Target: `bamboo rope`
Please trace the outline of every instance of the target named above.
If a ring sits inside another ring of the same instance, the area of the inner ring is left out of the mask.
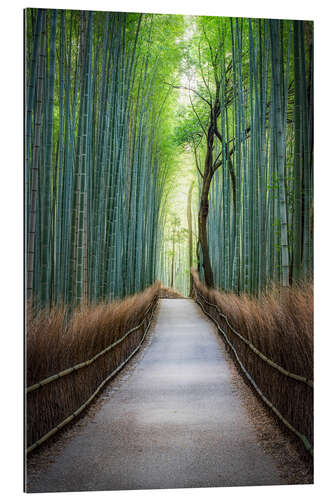
[[[251,383],[256,391],[262,399],[267,405],[284,424],[287,428],[295,434],[302,442],[308,452],[313,456],[313,448],[310,443],[309,439],[303,434],[301,433],[289,423],[272,403],[262,392],[246,369],[238,356],[237,351],[231,343],[226,334],[215,319],[205,310],[203,306],[197,298],[197,292],[196,294],[196,301],[200,306],[204,313],[211,318],[211,319],[215,324],[218,330],[221,332],[230,348],[231,348],[234,354],[236,359],[245,375]],[[196,285],[195,288],[195,293],[196,291]]]
[[[238,336],[243,342],[247,344],[250,349],[254,352],[263,360],[268,364],[277,370],[281,373],[288,377],[304,383],[312,388],[313,388],[313,381],[305,377],[290,372],[273,361],[258,350],[249,340],[245,338],[230,325],[227,316],[222,313],[216,305],[209,302],[203,296],[199,291],[195,285],[196,290],[198,294],[207,305],[214,307],[220,316],[223,317],[227,324],[234,334]]]
[[[90,365],[100,357],[112,349],[117,345],[123,341],[129,335],[141,327],[147,315],[149,310],[154,302],[156,298],[156,296],[151,303],[150,303],[145,312],[142,320],[140,324],[126,332],[123,337],[122,337],[112,344],[107,347],[92,358],[88,360],[75,365],[75,366],[66,369],[56,374],[46,378],[41,381],[30,386],[26,390],[27,394],[32,392],[52,382],[70,374],[82,368]]]
[[[47,433],[34,443],[27,448],[27,454],[35,449],[55,434],[82,412],[90,403],[100,391],[108,381],[120,371],[124,366],[134,355],[138,351],[142,344],[146,336],[152,321],[155,310],[157,306],[158,301],[156,301],[153,309],[151,315],[149,322],[146,328],[143,336],[141,340],[138,345],[127,358],[127,359],[120,364],[115,370],[104,379],[87,401],[82,404],[76,411],[65,419],[59,424]]]

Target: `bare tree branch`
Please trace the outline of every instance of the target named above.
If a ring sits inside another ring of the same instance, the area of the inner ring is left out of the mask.
[[[189,93],[189,97],[191,105],[191,106],[195,114],[202,129],[206,137],[207,137],[207,133],[205,129],[197,112],[193,104],[190,94]]]
[[[198,92],[196,90],[189,87],[178,85],[171,84],[167,82],[162,82],[176,89],[182,89],[190,91],[194,93],[200,98],[204,101],[211,107],[211,103]]]
[[[194,151],[195,157],[195,163],[198,171],[202,179],[204,178],[202,171],[200,170],[199,163],[197,155],[197,147],[195,143],[194,137],[192,137]]]
[[[199,41],[198,47],[199,61],[199,65],[202,79],[206,88],[207,88],[210,97],[210,101],[212,104],[212,97],[208,83],[207,83],[204,75],[202,66],[201,61],[201,51],[200,44],[201,42]]]

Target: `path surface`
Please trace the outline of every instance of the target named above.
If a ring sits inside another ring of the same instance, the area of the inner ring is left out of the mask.
[[[144,355],[139,358],[129,377],[121,382],[117,391],[112,389],[93,416],[88,414],[80,422],[79,429],[65,439],[63,445],[40,475],[30,478],[27,491],[36,492],[200,487],[218,486],[269,485],[282,483],[271,457],[265,454],[258,443],[255,431],[232,383],[227,361],[221,349],[213,326],[202,314],[198,306],[191,300],[162,299],[160,303],[159,314],[150,345],[145,347]]]

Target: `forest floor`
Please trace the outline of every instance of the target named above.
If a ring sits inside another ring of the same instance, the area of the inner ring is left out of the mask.
[[[192,300],[180,300],[161,299],[153,325],[142,350],[107,388],[79,421],[60,434],[56,440],[33,454],[28,460],[26,488],[28,492],[40,492],[205,487],[256,485],[303,484],[312,482],[312,473],[301,459],[295,446],[260,404],[235,368],[232,361],[215,329]]]

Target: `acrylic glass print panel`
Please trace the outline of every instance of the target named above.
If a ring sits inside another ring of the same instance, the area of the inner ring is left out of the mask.
[[[25,139],[24,150],[25,174],[25,491],[48,492],[309,484],[313,477],[313,22],[301,21],[28,8],[25,12]]]

